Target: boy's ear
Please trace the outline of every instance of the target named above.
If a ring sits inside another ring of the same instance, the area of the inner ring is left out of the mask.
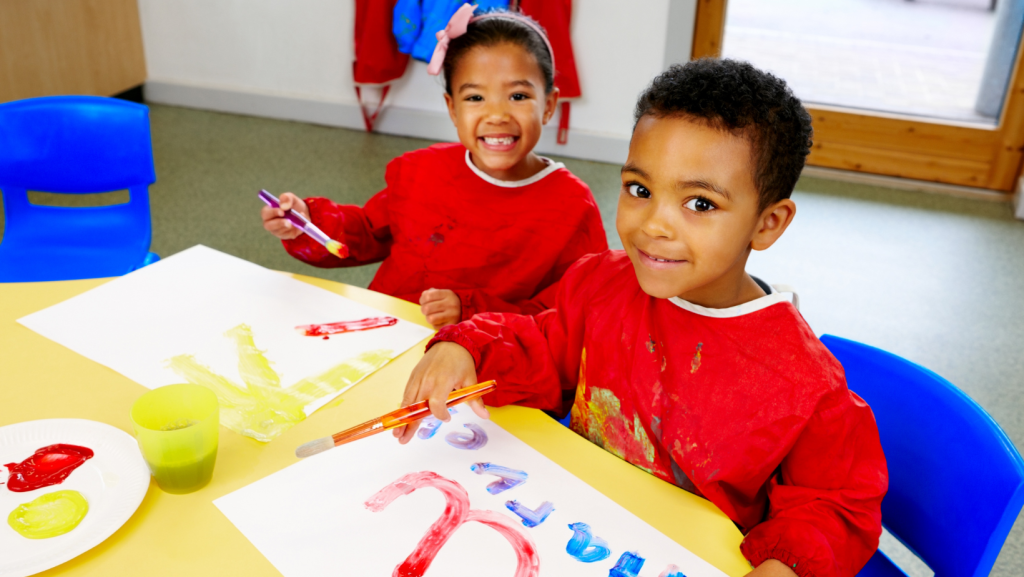
[[[452,96],[445,91],[444,96],[451,121],[457,126],[455,112],[454,108],[455,102]]]
[[[796,204],[790,199],[783,199],[767,207],[761,214],[753,237],[750,245],[753,250],[764,250],[770,247],[780,238],[794,218],[796,211]]]
[[[546,125],[553,116],[556,110],[560,92],[558,88],[554,87],[550,93],[546,95],[544,113],[542,119],[542,125]]]

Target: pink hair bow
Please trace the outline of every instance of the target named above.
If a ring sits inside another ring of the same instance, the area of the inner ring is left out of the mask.
[[[468,25],[475,11],[475,7],[468,3],[462,5],[451,18],[445,29],[437,32],[436,35],[438,41],[429,63],[427,70],[430,75],[438,75],[442,70],[444,60],[446,55],[450,40],[458,37],[466,33]]]

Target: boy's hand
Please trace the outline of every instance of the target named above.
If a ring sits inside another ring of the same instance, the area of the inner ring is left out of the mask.
[[[280,209],[267,206],[262,208],[261,213],[264,229],[283,240],[288,240],[296,238],[303,232],[284,217],[285,211],[291,209],[309,219],[309,211],[305,202],[292,193],[286,192],[279,196]]]
[[[454,390],[477,384],[477,376],[473,357],[466,349],[457,344],[449,342],[439,342],[432,347],[414,369],[407,384],[402,403],[404,407],[423,400],[428,400],[431,414],[442,421],[450,421],[446,403],[448,395]],[[394,429],[393,434],[403,444],[408,443],[414,436],[419,426],[419,421]],[[482,418],[490,418],[481,398],[466,401],[473,411]]]
[[[797,577],[795,572],[789,567],[780,561],[773,559],[768,559],[763,562],[755,569],[747,574],[745,577]]]
[[[461,320],[461,313],[462,305],[459,296],[452,290],[431,288],[423,292],[420,299],[421,309],[427,320],[435,329],[457,323]]]

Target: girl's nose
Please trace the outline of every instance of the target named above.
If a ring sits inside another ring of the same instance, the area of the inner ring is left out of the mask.
[[[487,108],[485,112],[485,117],[488,122],[497,123],[503,123],[508,121],[511,116],[509,112],[507,104],[503,102],[494,102],[492,101]]]

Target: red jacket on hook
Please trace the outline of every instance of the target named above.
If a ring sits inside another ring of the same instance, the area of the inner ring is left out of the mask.
[[[547,32],[553,51],[556,68],[555,77],[555,85],[560,89],[560,98],[564,99],[581,97],[581,92],[571,40],[570,28],[572,5],[572,0],[520,0],[518,4],[520,12],[535,19]],[[567,144],[569,125],[569,102],[563,102],[559,122],[558,144]]]
[[[372,131],[374,122],[382,107],[391,83],[403,75],[408,62],[409,56],[398,51],[398,46],[392,31],[393,10],[397,0],[355,0],[355,19],[353,77],[356,91],[365,121],[367,131]],[[375,111],[371,115],[363,106],[360,85],[370,85],[383,86],[381,97]]]

